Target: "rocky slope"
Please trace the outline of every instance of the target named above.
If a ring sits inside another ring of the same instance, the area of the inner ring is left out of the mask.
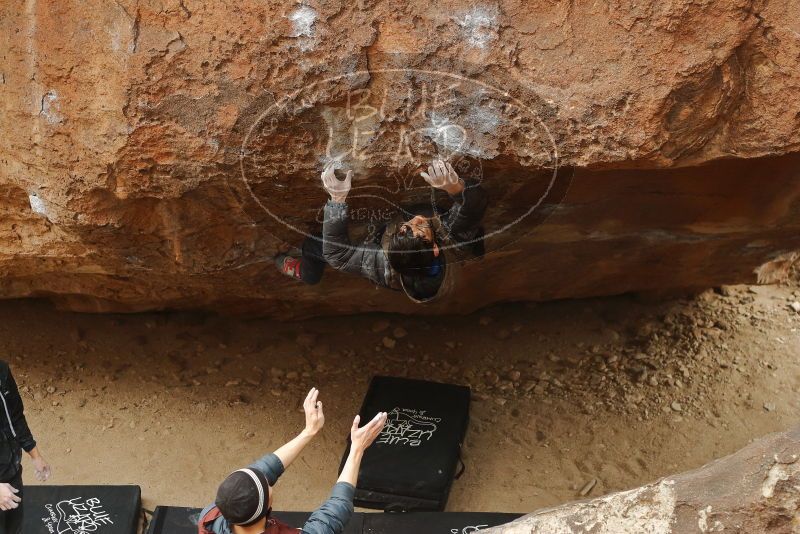
[[[0,297],[48,296],[71,310],[116,311],[193,307],[289,316],[376,310],[412,311],[402,296],[373,290],[367,282],[333,273],[313,289],[283,281],[270,262],[272,255],[317,229],[324,196],[316,178],[326,161],[355,170],[354,236],[372,231],[402,207],[429,199],[415,172],[434,155],[449,158],[462,173],[481,180],[492,198],[487,220],[487,256],[466,266],[459,296],[426,311],[466,311],[495,301],[558,298],[700,287],[779,278],[800,248],[800,6],[787,0],[722,0],[587,4],[509,1],[477,3],[306,2],[213,3],[190,1],[65,2],[31,0],[1,7],[0,101],[4,134],[0,138]]]
[[[642,532],[653,532],[663,534],[722,532],[727,528],[739,532],[784,533],[796,531],[800,506],[800,461],[800,431],[794,429],[784,433],[773,434],[755,442],[738,452],[691,472],[669,477],[636,489],[538,512],[507,525],[485,530],[486,534],[526,534],[534,532],[555,532],[567,534],[634,534]]]

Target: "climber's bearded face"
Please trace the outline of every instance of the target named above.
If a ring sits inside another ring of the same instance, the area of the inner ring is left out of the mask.
[[[428,243],[434,244],[434,237],[429,218],[418,215],[401,225],[401,229],[405,232],[411,232],[416,237],[421,238]]]
[[[429,246],[431,246],[435,257],[439,256],[440,250],[434,239],[434,233],[429,218],[419,215],[400,225],[399,232],[404,234],[409,233],[413,234],[413,236],[420,239]]]

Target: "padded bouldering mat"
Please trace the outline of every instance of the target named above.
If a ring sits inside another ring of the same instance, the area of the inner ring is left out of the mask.
[[[197,508],[159,506],[155,509],[146,534],[197,534],[197,522],[201,509]],[[272,516],[292,527],[301,528],[310,515],[310,512],[287,512],[273,511]],[[361,534],[363,530],[363,513],[354,513],[343,534]]]
[[[24,487],[23,499],[25,503],[23,529],[24,534],[82,534],[91,532],[93,534],[137,534],[141,514],[141,491],[139,486],[63,486],[41,485]]]
[[[418,512],[414,513],[399,513],[365,514],[364,529],[364,534],[405,534],[409,533],[424,534],[469,534],[492,527],[508,523],[518,518],[521,514],[469,512]]]
[[[460,452],[469,421],[470,388],[464,386],[393,377],[376,376],[372,379],[360,411],[362,422],[370,421],[378,412],[388,412],[388,421],[380,435],[364,455],[358,480],[355,503],[360,506],[390,511],[443,510],[460,463]],[[349,452],[349,438],[348,447],[342,459],[342,467]]]

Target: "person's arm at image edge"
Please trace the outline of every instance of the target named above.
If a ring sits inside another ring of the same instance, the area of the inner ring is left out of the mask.
[[[349,455],[328,500],[311,515],[302,529],[302,534],[341,534],[351,518],[354,509],[353,502],[360,466],[365,450],[376,440],[385,424],[388,415],[384,412],[379,414],[363,427],[359,428],[360,417],[356,415],[351,430],[351,443]]]
[[[21,447],[30,457],[33,464],[36,478],[41,482],[48,480],[51,474],[51,467],[44,458],[39,449],[30,429],[24,413],[24,405],[13,374],[9,368],[8,375],[8,384],[9,392],[7,397],[9,414],[17,440]]]
[[[282,474],[288,468],[322,428],[324,424],[324,415],[322,402],[318,400],[319,390],[312,388],[305,399],[303,405],[306,422],[304,429],[294,438],[273,452],[266,455],[248,467],[262,471],[270,484],[274,485]]]
[[[6,483],[0,483],[0,510],[5,511],[16,509],[21,501],[21,498],[17,495],[20,489],[14,487],[10,484]]]

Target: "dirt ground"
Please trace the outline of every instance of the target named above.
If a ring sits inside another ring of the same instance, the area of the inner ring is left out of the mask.
[[[448,510],[527,512],[576,499],[596,480],[588,496],[633,487],[665,475],[694,468],[738,449],[759,436],[796,425],[800,409],[800,316],[789,305],[800,299],[797,283],[788,286],[724,287],[692,298],[653,303],[631,297],[495,307],[470,316],[433,318],[374,315],[280,323],[262,319],[179,313],[128,315],[87,315],[56,312],[47,303],[13,301],[0,304],[0,351],[12,365],[25,400],[29,423],[54,471],[53,484],[141,484],[146,508],[160,504],[201,506],[210,501],[220,480],[230,471],[277,447],[303,427],[299,403],[311,385],[321,389],[327,421],[324,431],[279,482],[274,508],[309,511],[325,499],[335,479],[348,427],[360,405],[370,377],[380,373],[470,384],[475,395],[464,453],[467,471],[453,486]],[[36,483],[27,470],[26,484]]]

